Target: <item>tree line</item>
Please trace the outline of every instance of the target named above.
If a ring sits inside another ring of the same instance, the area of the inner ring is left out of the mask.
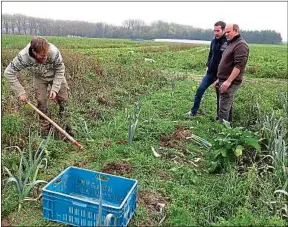
[[[192,26],[178,24],[176,23],[169,23],[162,21],[156,21],[148,25],[142,20],[131,19],[123,21],[122,25],[120,26],[111,25],[104,22],[93,23],[82,21],[56,20],[50,19],[38,18],[27,16],[20,14],[2,14],[2,33],[11,34],[42,35],[40,36],[76,36],[85,37],[106,38],[155,39],[181,39],[204,40],[210,41],[213,37],[213,29],[206,29],[196,28]],[[245,38],[248,43],[277,44],[282,44],[282,39],[281,34],[273,30],[247,31],[242,30],[241,35]]]

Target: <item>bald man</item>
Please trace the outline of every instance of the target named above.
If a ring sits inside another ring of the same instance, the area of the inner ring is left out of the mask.
[[[248,59],[249,53],[249,49],[248,45],[245,40],[241,37],[240,32],[239,26],[236,24],[228,24],[225,28],[225,33],[228,43],[228,45],[222,56],[218,69],[217,77],[220,89],[220,95],[219,110],[218,114],[219,118],[218,121],[222,122],[225,120],[231,122],[232,120],[232,112],[230,112],[233,104],[234,96],[240,86],[242,82],[245,69]]]

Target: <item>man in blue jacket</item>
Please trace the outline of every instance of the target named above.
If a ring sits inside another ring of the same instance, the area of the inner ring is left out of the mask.
[[[223,53],[227,46],[227,40],[225,36],[224,31],[226,25],[224,21],[219,21],[214,24],[214,34],[215,38],[211,41],[209,54],[208,56],[208,60],[206,64],[207,68],[206,73],[201,82],[197,90],[196,94],[194,98],[194,102],[193,106],[189,112],[187,114],[192,117],[197,115],[198,110],[204,93],[210,85],[214,83],[218,78],[217,77],[218,66],[222,57],[222,53]],[[219,98],[219,89],[220,88],[216,87],[217,101],[217,120],[218,120]]]

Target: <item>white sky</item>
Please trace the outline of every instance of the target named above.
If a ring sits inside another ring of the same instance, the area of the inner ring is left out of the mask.
[[[2,13],[19,13],[30,16],[55,19],[72,20],[78,20],[92,22],[104,22],[115,25],[121,25],[124,20],[129,19],[142,19],[147,24],[157,20],[162,20],[168,22],[190,25],[201,28],[213,28],[214,23],[219,20],[223,20],[227,23],[237,23],[241,29],[248,30],[262,30],[266,29],[275,30],[281,33],[283,41],[287,41],[287,2],[2,2]]]

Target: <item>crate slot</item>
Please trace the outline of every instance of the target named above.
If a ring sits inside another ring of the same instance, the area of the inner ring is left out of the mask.
[[[63,181],[61,179],[57,179],[55,183],[54,182],[54,187],[56,187]]]

